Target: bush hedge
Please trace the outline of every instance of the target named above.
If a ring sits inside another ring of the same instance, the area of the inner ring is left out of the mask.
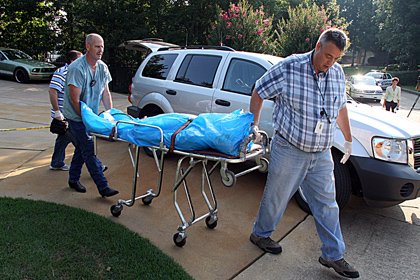
[[[417,79],[420,74],[420,71],[389,71],[390,74],[399,78],[399,85],[405,86],[409,86],[416,85]]]

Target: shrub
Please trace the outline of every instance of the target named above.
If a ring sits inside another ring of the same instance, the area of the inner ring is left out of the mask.
[[[276,46],[276,42],[273,37],[272,28],[272,17],[266,17],[263,6],[254,10],[252,6],[245,0],[240,0],[237,5],[231,3],[228,10],[224,11],[220,9],[219,17],[212,25],[209,32],[208,39],[209,44],[218,45],[224,45],[229,46],[237,50],[265,53],[275,53]]]
[[[399,78],[399,85],[402,86],[415,86],[416,84],[417,78],[420,74],[420,71],[390,71],[389,73],[393,76],[395,76]]]
[[[398,71],[399,69],[399,65],[397,64],[390,64],[385,67],[385,71]]]
[[[329,16],[328,11],[323,8],[325,7],[318,7],[315,3],[311,4],[300,4],[298,7],[294,8],[289,7],[288,12],[288,19],[282,19],[278,26],[279,34],[278,32],[280,51],[280,56],[287,56],[294,53],[300,53],[309,51],[314,48],[321,32],[332,27],[336,27],[345,31],[347,24],[343,22],[340,18],[333,20],[335,21],[329,20]]]

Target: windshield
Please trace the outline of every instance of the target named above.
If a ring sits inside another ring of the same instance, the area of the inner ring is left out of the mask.
[[[376,85],[376,82],[374,78],[367,76],[362,76],[360,77],[354,77],[354,84],[373,85]]]
[[[23,52],[18,50],[3,50],[3,52],[7,57],[9,60],[24,59],[33,59],[30,56]]]

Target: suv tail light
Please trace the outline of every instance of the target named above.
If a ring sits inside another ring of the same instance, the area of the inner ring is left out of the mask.
[[[132,88],[132,82],[131,82],[128,87],[128,92],[129,92],[128,96],[128,100],[131,104],[131,100]]]

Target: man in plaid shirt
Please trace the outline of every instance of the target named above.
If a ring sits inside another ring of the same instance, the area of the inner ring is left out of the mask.
[[[275,132],[272,143],[267,181],[257,217],[250,238],[251,242],[267,253],[279,254],[282,250],[281,246],[270,237],[283,215],[289,201],[300,186],[311,210],[322,245],[319,261],[322,265],[333,269],[343,277],[358,278],[360,273],[344,260],[345,246],[339,222],[339,209],[335,198],[334,167],[331,151],[336,125],[340,127],[345,140],[343,157],[341,163],[345,163],[351,155],[352,145],[352,137],[346,104],[345,77],[341,66],[336,62],[344,53],[348,44],[348,39],[345,33],[338,29],[332,27],[321,34],[314,50],[303,54],[291,55],[274,66],[257,81],[251,99],[250,110],[254,115],[254,126],[258,125],[264,99],[274,99],[273,123]]]

